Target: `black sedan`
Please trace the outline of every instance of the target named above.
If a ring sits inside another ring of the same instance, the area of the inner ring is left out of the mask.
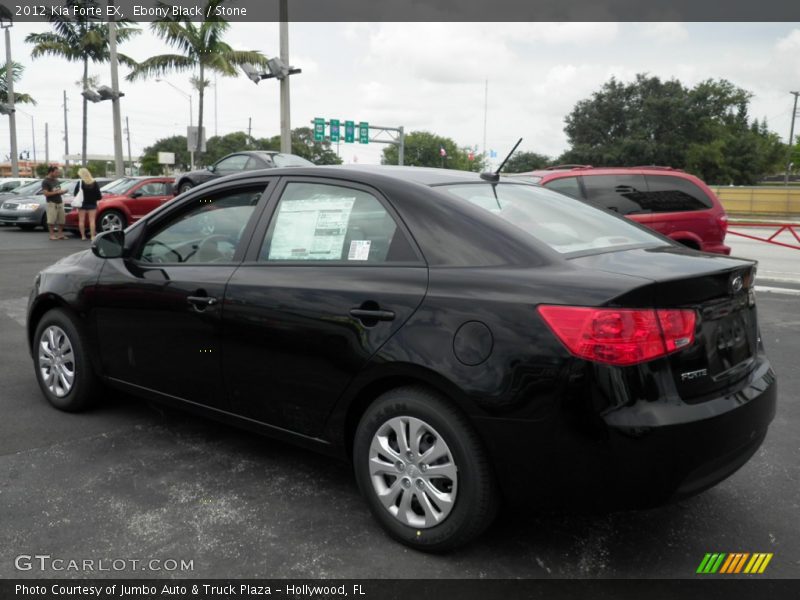
[[[259,170],[267,168],[274,168],[304,166],[313,166],[313,163],[299,156],[272,151],[243,151],[228,155],[206,168],[185,173],[178,178],[176,188],[179,193],[183,193],[202,183],[224,176],[236,174],[246,171]]]
[[[489,525],[502,499],[533,508],[571,505],[592,509],[650,506],[701,492],[738,470],[761,445],[776,409],[776,379],[761,342],[756,315],[753,262],[693,251],[625,219],[534,185],[445,170],[395,167],[265,169],[222,179],[173,200],[125,230],[101,234],[90,249],[63,259],[37,275],[29,304],[27,330],[36,376],[46,399],[59,409],[77,412],[100,398],[100,384],[181,407],[346,459],[375,517],[393,537],[415,548],[440,552],[466,543]]]

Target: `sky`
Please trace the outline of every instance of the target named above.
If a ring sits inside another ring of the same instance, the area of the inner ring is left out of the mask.
[[[495,151],[501,159],[522,136],[521,150],[556,156],[568,148],[563,121],[578,101],[589,97],[612,77],[629,82],[640,72],[667,79],[676,78],[688,87],[710,78],[724,78],[752,93],[750,118],[766,119],[771,130],[788,140],[793,99],[789,92],[800,90],[800,24],[794,23],[291,23],[289,29],[290,63],[303,72],[291,77],[291,127],[310,126],[314,118],[366,121],[375,125],[429,131],[452,138],[461,146]],[[18,23],[10,30],[12,58],[26,67],[14,90],[31,93],[38,105],[17,106],[18,150],[33,152],[34,131],[37,160],[45,160],[45,122],[49,128],[49,160],[63,158],[64,140],[63,89],[67,95],[70,154],[81,152],[81,65],[56,58],[31,59],[26,34],[48,30],[45,23]],[[216,79],[216,87],[206,91],[205,110],[206,137],[246,130],[251,122],[253,137],[269,137],[280,134],[279,85],[273,78],[257,84],[242,76]],[[128,68],[120,65],[122,119],[129,118],[132,155],[136,156],[158,139],[184,133],[189,121],[189,99],[165,83],[151,79],[131,83],[124,80]],[[278,23],[232,23],[225,39],[236,50],[258,50],[269,57],[278,55]],[[111,102],[89,104],[89,154],[114,154]],[[142,23],[142,33],[118,49],[136,60],[171,51]],[[338,152],[345,163],[378,164],[385,144],[340,144]],[[0,159],[9,155],[9,121],[0,115]],[[188,94],[191,90],[188,73],[167,75],[165,79]],[[90,74],[98,76],[100,84],[110,85],[110,66],[90,65]],[[196,125],[198,107],[196,91],[192,101]],[[127,160],[127,141],[123,134],[123,146]]]

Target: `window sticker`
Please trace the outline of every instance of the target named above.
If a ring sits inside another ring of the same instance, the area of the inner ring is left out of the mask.
[[[368,260],[371,242],[370,240],[352,240],[349,248],[347,260]]]
[[[347,228],[355,197],[346,198],[325,196],[320,195],[311,199],[293,200],[285,200],[281,203],[270,247],[269,260],[341,260]]]

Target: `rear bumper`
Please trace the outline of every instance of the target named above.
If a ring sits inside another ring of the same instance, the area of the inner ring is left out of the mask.
[[[712,253],[726,255],[731,255],[731,248],[723,243],[721,242],[717,243],[705,244],[703,246],[702,251]]]
[[[488,418],[474,419],[489,450],[501,488],[510,504],[551,508],[567,507],[582,510],[613,510],[654,506],[697,494],[717,484],[743,466],[761,445],[776,411],[777,386],[774,373],[765,357],[738,391],[698,405],[675,404],[674,399],[642,406],[641,401],[601,415],[562,413],[552,419],[538,422]]]

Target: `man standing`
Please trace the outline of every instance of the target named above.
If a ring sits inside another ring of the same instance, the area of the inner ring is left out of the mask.
[[[56,166],[49,166],[47,175],[42,184],[43,194],[46,198],[46,211],[50,240],[62,240],[66,238],[63,232],[63,228],[65,223],[65,213],[62,196],[65,192],[60,186],[58,179],[60,175],[60,169]]]

